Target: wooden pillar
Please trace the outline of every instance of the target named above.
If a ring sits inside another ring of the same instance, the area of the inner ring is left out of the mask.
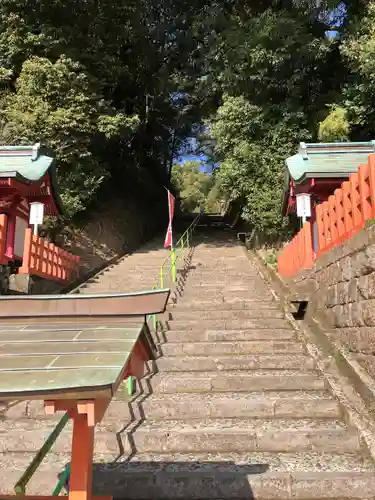
[[[13,208],[9,211],[7,220],[8,220],[7,226],[6,247],[5,255],[10,259],[14,259],[15,232],[16,230],[16,210],[17,209]]]
[[[89,420],[89,415],[86,413],[75,413],[73,420],[72,454],[71,459],[71,473],[69,485],[69,500],[92,500],[92,479],[94,435],[95,426]]]

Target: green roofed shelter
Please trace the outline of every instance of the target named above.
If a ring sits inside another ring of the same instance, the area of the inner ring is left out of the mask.
[[[34,201],[38,201],[44,203],[45,207],[45,214],[55,216],[60,214],[63,209],[57,186],[56,173],[56,163],[52,154],[38,144],[27,146],[0,146],[0,209],[6,209],[14,201],[14,197],[19,200],[20,204],[22,199],[24,206]]]
[[[283,212],[285,216],[296,212],[296,195],[305,193],[311,195],[312,213],[316,204],[326,201],[331,194],[353,173],[357,171],[361,164],[367,163],[369,154],[375,153],[375,140],[367,142],[308,143],[301,142],[297,153],[286,160],[285,165]]]
[[[57,185],[56,170],[56,162],[54,156],[38,143],[34,145],[12,146],[0,146],[0,214],[7,215],[6,242],[6,258],[10,260],[22,260],[25,231],[29,224],[30,204],[34,202],[44,203],[44,214],[50,216],[57,216],[62,213],[63,209]]]

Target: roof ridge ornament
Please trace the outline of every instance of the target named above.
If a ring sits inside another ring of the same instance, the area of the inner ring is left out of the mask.
[[[41,145],[39,141],[38,143],[34,144],[34,146],[32,148],[32,154],[31,161],[36,161],[38,159],[39,155],[40,145]]]

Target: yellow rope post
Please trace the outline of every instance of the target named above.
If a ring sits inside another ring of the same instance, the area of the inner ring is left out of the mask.
[[[171,247],[171,252],[170,250],[171,255],[171,259],[172,267],[171,265],[172,279],[173,283],[175,283],[177,278],[176,261],[176,256],[174,248]]]
[[[164,279],[163,270],[163,266],[161,266],[160,269],[160,288],[163,289],[164,287]]]

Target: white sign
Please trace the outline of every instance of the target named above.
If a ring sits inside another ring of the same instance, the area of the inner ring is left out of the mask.
[[[298,194],[296,195],[297,207],[297,217],[302,217],[305,221],[307,217],[311,217],[311,201],[310,194]]]
[[[44,204],[39,202],[32,202],[31,204],[30,202],[30,207],[29,224],[34,226],[34,234],[37,234],[37,226],[43,224],[44,214]]]

